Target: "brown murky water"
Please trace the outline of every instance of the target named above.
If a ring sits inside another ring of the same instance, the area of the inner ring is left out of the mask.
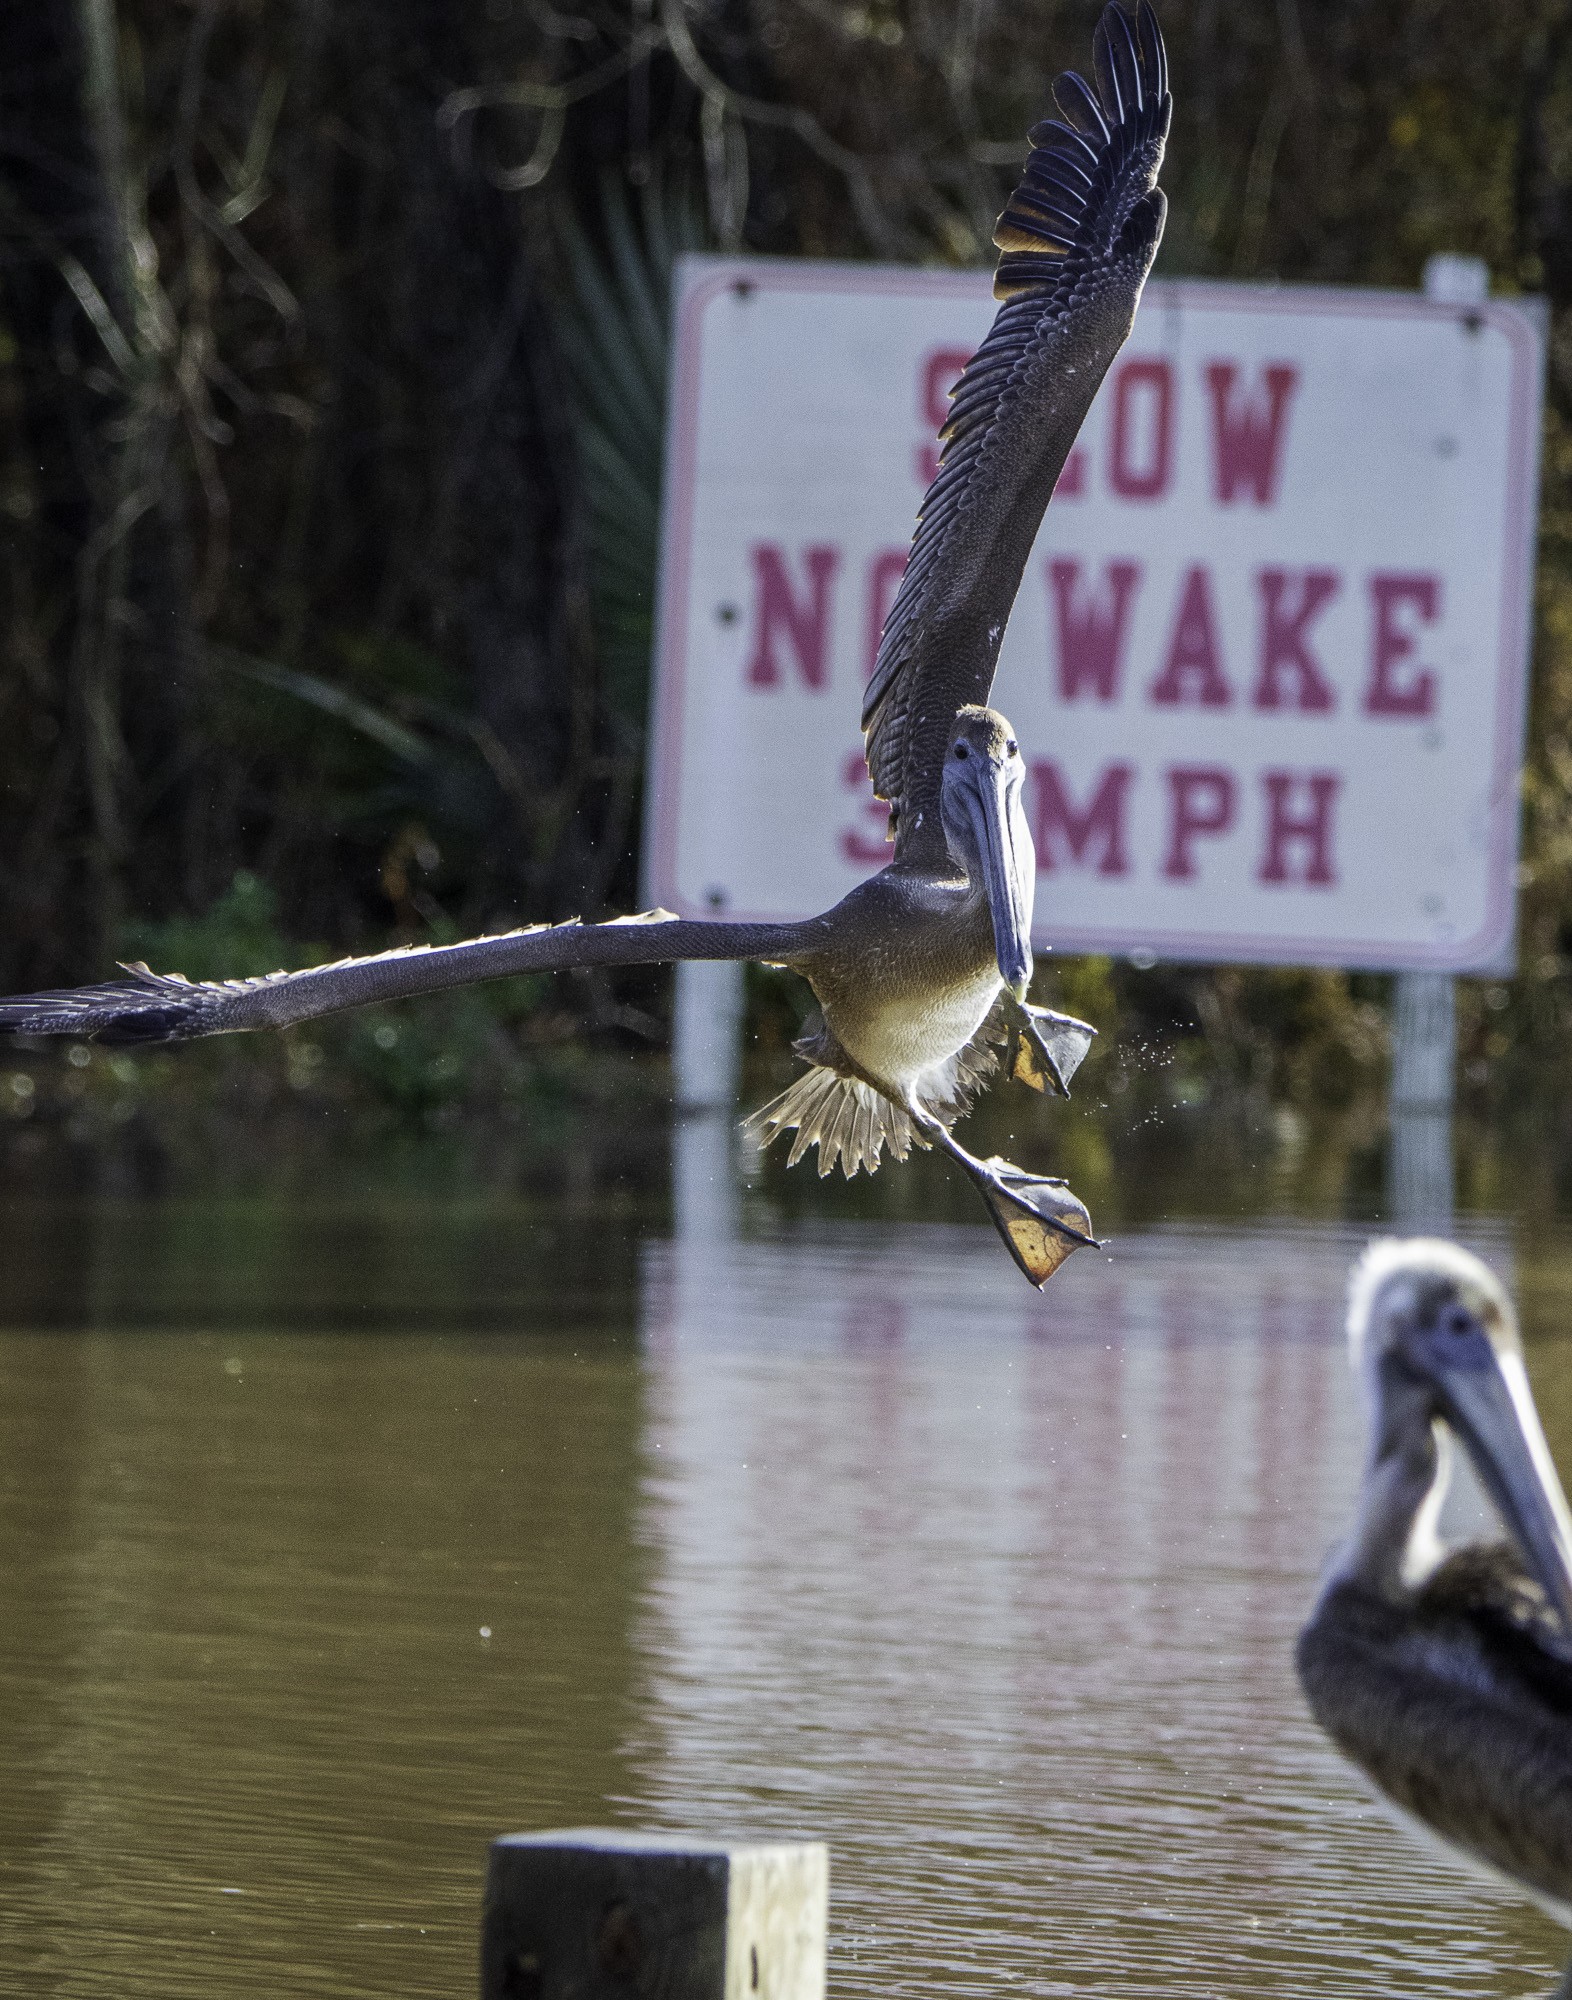
[[[1360,1430],[1336,1327],[1344,1268],[1364,1231],[1285,1224],[1159,1226],[1076,1260],[1036,1299],[981,1228],[743,1218],[743,1236],[616,1237],[506,1199],[353,1202],[326,1189],[314,1198],[8,1204],[0,1365],[0,1993],[208,2000],[472,1993],[485,1843],[499,1831],[591,1821],[827,1837],[833,1849],[832,1986],[836,1994],[1519,1995],[1547,1987],[1561,1937],[1518,1902],[1430,1860],[1371,1806],[1301,1713],[1287,1650],[1347,1507]],[[1521,1281],[1551,1443],[1572,1464],[1572,1352],[1561,1332],[1572,1250],[1482,1221],[1471,1233]]]

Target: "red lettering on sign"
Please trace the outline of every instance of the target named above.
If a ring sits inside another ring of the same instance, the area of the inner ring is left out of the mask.
[[[844,829],[840,836],[840,846],[843,856],[852,863],[882,865],[889,859],[887,837],[889,809],[887,803],[872,796],[871,783],[863,750],[850,752],[843,765],[843,784],[852,791],[866,794],[863,812],[864,826]]]
[[[880,551],[870,562],[867,575],[865,635],[865,678],[870,677],[874,670],[884,627],[906,566],[909,553],[904,548]]]
[[[1086,481],[1086,455],[1083,447],[1076,445],[1069,454],[1054,487],[1052,499],[1061,501],[1081,497],[1085,491]]]
[[[1086,806],[1079,809],[1072,803],[1057,765],[1051,761],[1035,761],[1030,768],[1035,787],[1033,833],[1039,871],[1052,872],[1064,864],[1092,867],[1103,876],[1122,876],[1131,872],[1125,842],[1126,799],[1135,768],[1127,763],[1112,763],[1101,775]]]
[[[1150,697],[1155,704],[1176,706],[1189,705],[1216,708],[1230,706],[1233,692],[1222,671],[1209,576],[1204,566],[1196,565],[1186,573],[1163,674],[1151,686]]]
[[[1061,697],[1068,702],[1086,691],[1105,703],[1117,699],[1128,632],[1128,616],[1141,573],[1136,562],[1116,561],[1105,564],[1102,587],[1080,594],[1080,564],[1076,560],[1055,558],[1048,566],[1055,611],[1059,658],[1058,680]]]
[[[1266,771],[1261,774],[1266,797],[1267,822],[1264,855],[1258,878],[1263,884],[1282,884],[1294,881],[1316,887],[1331,886],[1337,881],[1333,861],[1333,807],[1343,779],[1333,772]],[[1289,872],[1288,851],[1291,843],[1303,847],[1303,864],[1297,874]],[[1308,790],[1308,801],[1302,806],[1294,805],[1295,793]]]
[[[1173,460],[1173,375],[1169,363],[1161,359],[1138,359],[1124,363],[1115,374],[1109,478],[1113,492],[1126,499],[1151,500],[1160,497],[1168,488]]]
[[[1254,707],[1263,710],[1295,708],[1303,712],[1324,713],[1335,708],[1335,694],[1309,647],[1308,627],[1337,593],[1341,583],[1335,571],[1312,569],[1297,572],[1268,568],[1258,572],[1257,583],[1261,598],[1261,626],[1259,672],[1253,695]],[[1284,675],[1292,678],[1285,689]]]
[[[777,686],[784,676],[777,654],[777,644],[783,637],[794,654],[803,680],[809,687],[822,688],[827,684],[830,626],[831,588],[841,553],[834,545],[812,545],[802,552],[807,574],[804,596],[797,597],[787,570],[785,553],[778,544],[760,543],[750,551],[755,577],[754,640],[747,678],[753,686]]]
[[[1414,718],[1431,715],[1435,710],[1436,673],[1416,662],[1400,680],[1395,670],[1414,656],[1418,645],[1417,625],[1436,622],[1440,605],[1440,578],[1431,574],[1375,574],[1369,580],[1373,609],[1373,634],[1371,676],[1365,699],[1366,712],[1373,716]]]
[[[1298,369],[1288,364],[1268,364],[1262,372],[1263,386],[1234,397],[1234,384],[1239,371],[1232,362],[1212,362],[1205,371],[1212,405],[1213,463],[1213,491],[1218,503],[1231,504],[1240,494],[1248,494],[1260,506],[1271,505],[1276,499],[1286,442],[1289,401],[1298,382]]]
[[[1235,809],[1235,784],[1231,773],[1226,768],[1210,766],[1172,766],[1166,774],[1170,792],[1170,841],[1162,872],[1170,880],[1191,879],[1198,873],[1192,847],[1198,836],[1219,836],[1232,826]]]
[[[922,420],[928,434],[916,449],[915,462],[919,481],[925,489],[937,477],[940,449],[936,436],[948,421],[950,397],[971,356],[969,350],[945,347],[933,350],[926,356],[919,369],[919,408]]]

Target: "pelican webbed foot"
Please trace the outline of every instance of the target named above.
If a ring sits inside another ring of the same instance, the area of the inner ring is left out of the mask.
[[[907,1104],[908,1112],[925,1136],[951,1155],[974,1182],[1000,1235],[1018,1267],[1034,1286],[1041,1288],[1077,1247],[1097,1247],[1089,1212],[1061,1178],[1030,1174],[997,1155],[984,1162],[966,1151],[944,1124],[914,1104]]]
[[[1012,1005],[1014,1034],[1010,1065],[1012,1076],[1041,1093],[1051,1084],[1057,1093],[1068,1099],[1070,1082],[1080,1066],[1097,1031],[1079,1019],[1017,1001]]]
[[[1097,1247],[1089,1212],[1062,1179],[1029,1174],[998,1156],[977,1163],[973,1178],[1003,1241],[1023,1274],[1037,1287],[1043,1286],[1077,1247]]]

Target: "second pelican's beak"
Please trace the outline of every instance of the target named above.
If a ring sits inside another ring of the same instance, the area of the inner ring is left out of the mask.
[[[1520,1356],[1515,1351],[1498,1349],[1478,1322],[1455,1308],[1426,1343],[1433,1381],[1447,1419],[1464,1444],[1481,1479],[1572,1641],[1572,1517],[1549,1451]]]
[[[1010,767],[979,758],[972,762],[965,796],[977,843],[992,920],[998,968],[1003,981],[1018,1000],[1024,1000],[1034,970],[1030,939],[1035,885],[1035,852],[1021,801],[1022,778],[1018,767],[1012,772]]]

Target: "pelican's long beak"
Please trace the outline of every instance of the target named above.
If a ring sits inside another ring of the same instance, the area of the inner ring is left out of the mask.
[[[1482,1480],[1572,1640],[1572,1519],[1537,1413],[1522,1361],[1515,1352],[1498,1350],[1480,1326],[1437,1333],[1431,1352],[1434,1382],[1449,1422],[1462,1440]]]
[[[1012,779],[1006,767],[978,758],[970,767],[972,778],[964,794],[976,837],[992,919],[997,961],[1002,980],[1019,1001],[1024,999],[1032,977],[1033,959],[1030,941],[1036,870],[1034,848],[1022,805],[1020,772]]]

